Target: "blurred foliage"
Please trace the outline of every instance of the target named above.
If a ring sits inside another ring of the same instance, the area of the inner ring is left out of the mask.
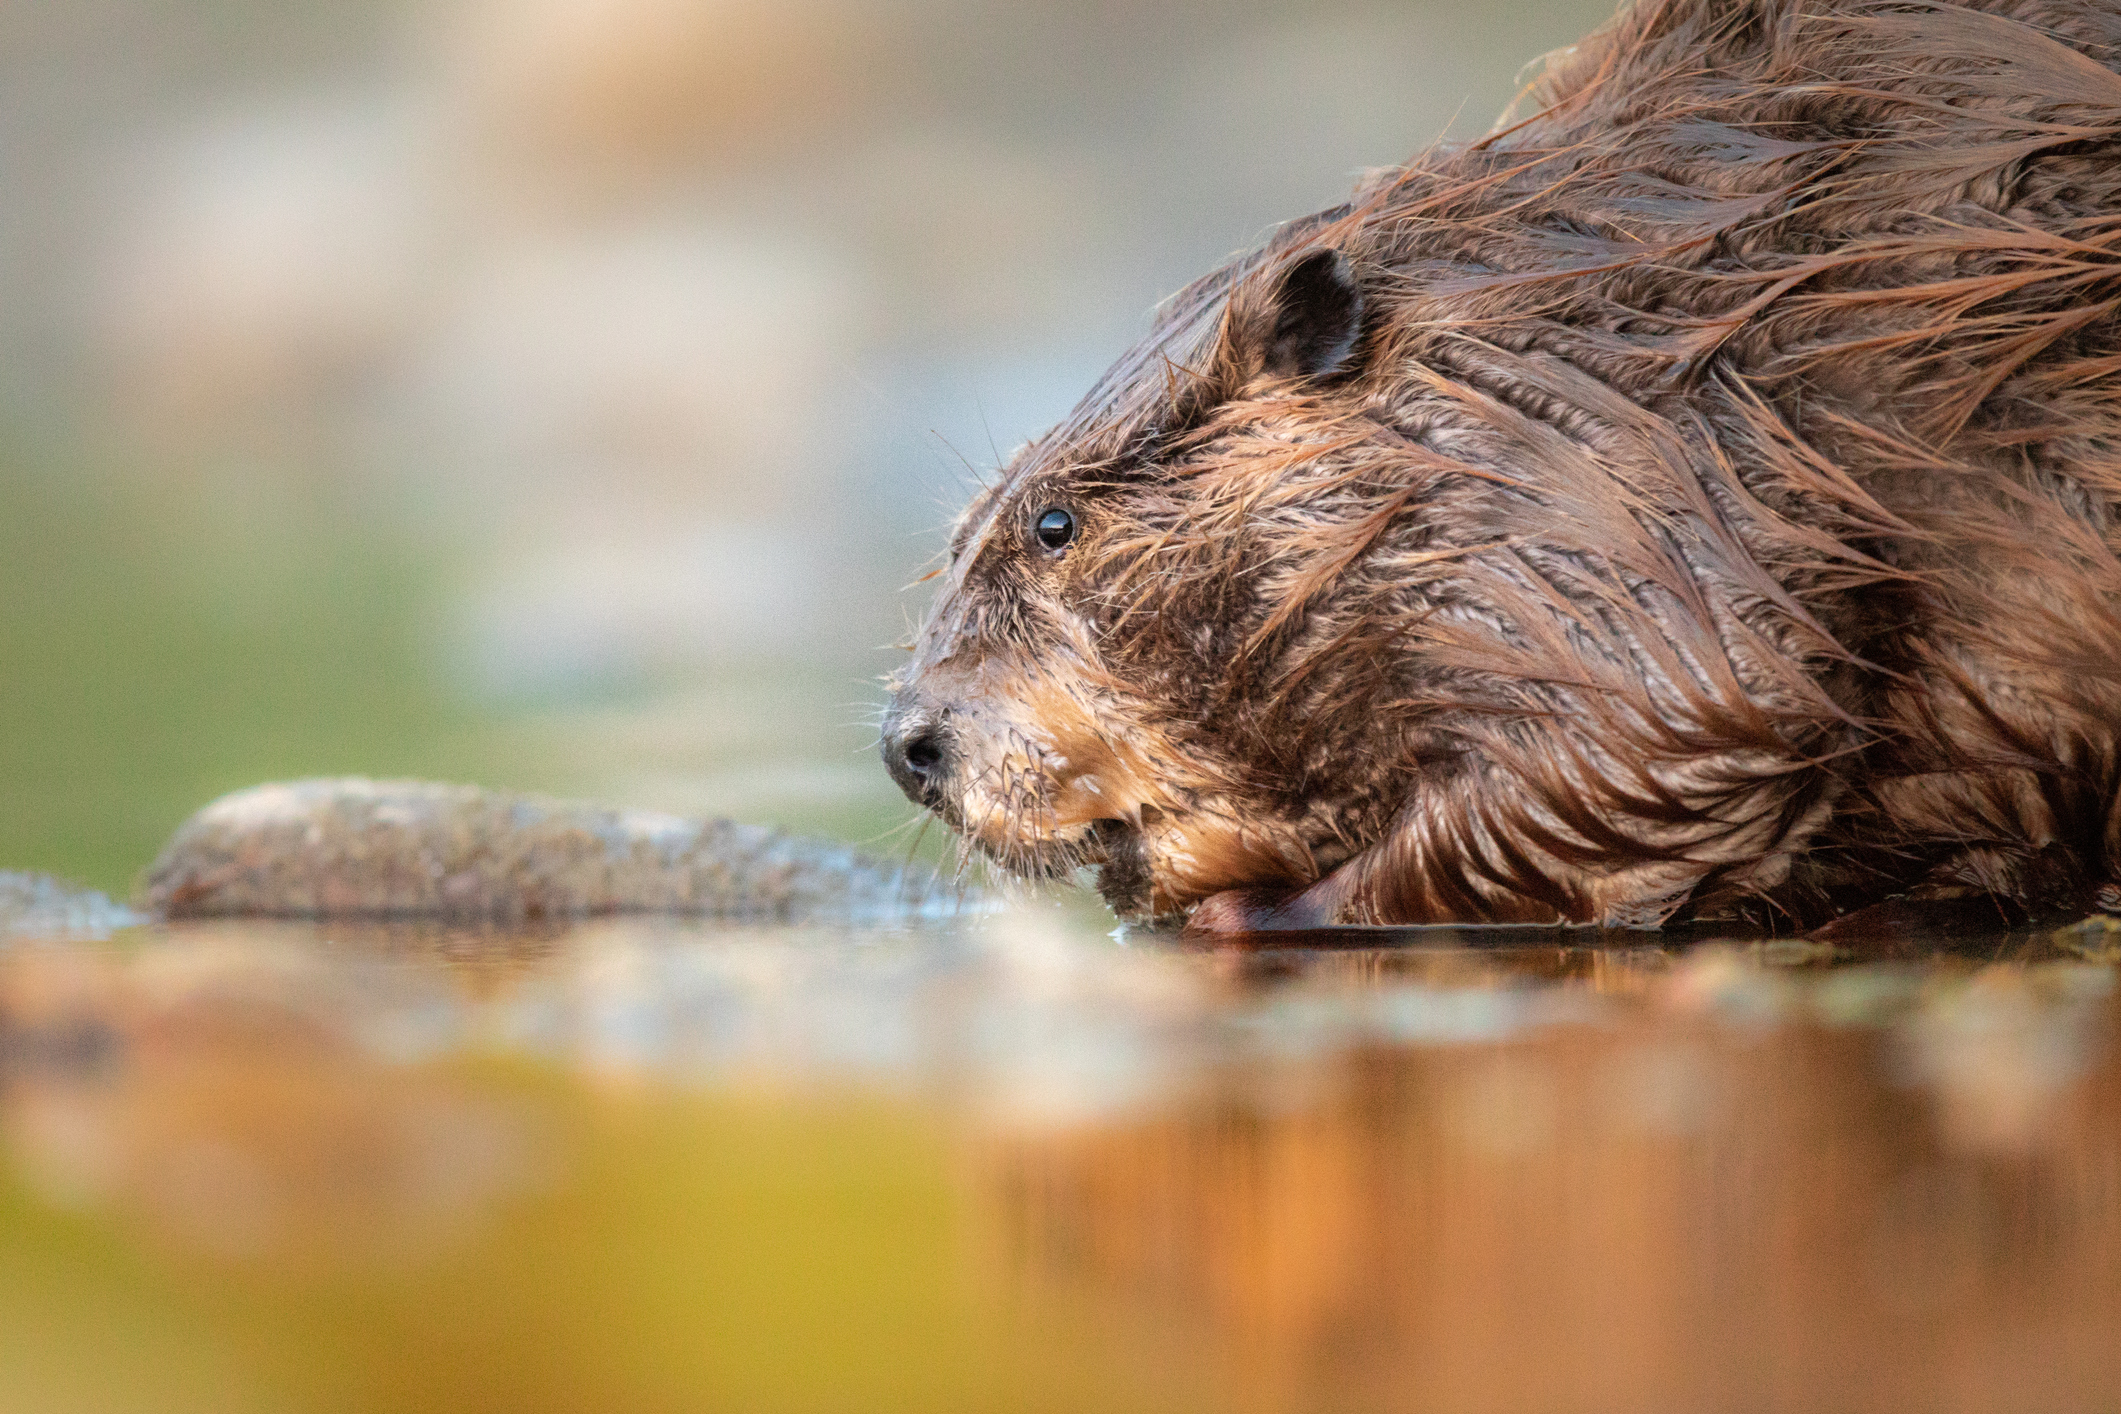
[[[19,452],[0,471],[0,819],[0,858],[10,867],[46,870],[107,889],[124,891],[176,824],[210,797],[275,776],[341,773],[468,775],[495,764],[492,745],[481,755],[479,722],[440,685],[416,615],[433,596],[416,554],[366,536],[333,536],[317,526],[285,531],[270,547],[224,539],[206,564],[184,554],[170,528],[195,514],[169,493],[96,477],[27,469]],[[215,576],[228,573],[226,560],[255,550],[265,567],[255,575],[236,574],[241,603],[216,598]]]
[[[197,484],[156,486],[69,465],[66,453],[17,446],[0,467],[0,868],[43,870],[123,896],[179,821],[217,795],[267,780],[342,774],[457,780],[704,815],[725,814],[936,859],[948,851],[942,832],[900,833],[910,811],[870,755],[872,683],[801,663],[732,664],[672,702],[671,684],[652,678],[618,682],[594,699],[484,706],[450,679],[438,615],[454,560],[318,493],[269,508],[232,506]]]

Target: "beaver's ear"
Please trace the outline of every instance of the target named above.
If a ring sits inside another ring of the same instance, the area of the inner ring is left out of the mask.
[[[1336,249],[1319,249],[1290,266],[1281,279],[1266,320],[1260,321],[1261,340],[1255,354],[1257,371],[1286,378],[1321,378],[1343,371],[1355,353],[1363,328],[1364,298],[1350,261]]]

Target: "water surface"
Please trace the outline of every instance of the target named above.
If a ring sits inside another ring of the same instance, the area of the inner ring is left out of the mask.
[[[1204,949],[1157,936],[1110,937],[1071,914],[1037,910],[896,933],[712,928],[634,919],[512,935],[378,926],[196,924],[8,944],[0,954],[0,1324],[0,1408],[68,1410],[1163,1410],[2104,1409],[2121,1405],[2121,1065],[2114,1053],[2116,935],[2092,929],[1909,940],[1865,953],[1810,943],[1434,929],[1255,939]]]

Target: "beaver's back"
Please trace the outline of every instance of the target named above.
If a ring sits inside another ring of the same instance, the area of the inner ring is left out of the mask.
[[[1805,659],[1862,731],[1816,733],[1820,750],[1860,750],[1862,767],[1785,894],[1888,868],[1878,851],[1923,854],[1928,882],[2024,892],[2025,850],[2106,857],[2121,714],[2121,566],[2115,558],[2121,451],[2121,6],[2065,0],[1957,6],[1676,1],[1639,7],[1555,61],[1531,98],[1538,115],[1472,151],[1434,156],[1371,195],[1376,247],[1405,277],[1395,314],[1409,327],[1475,331],[1462,349],[1447,332],[1425,342],[1417,359],[1552,423],[1556,406],[1586,411],[1581,439],[1608,445],[1623,467],[1646,460],[1585,397],[1583,373],[1646,410],[1689,458],[1726,464],[1737,488],[1706,479],[1713,510],[1832,640],[1808,644],[1784,614],[1745,611],[1746,585],[1713,543],[1677,541],[1697,579],[1722,587],[1734,617]],[[1523,507],[1490,508],[1492,531],[1524,533]],[[1669,513],[1694,514],[1680,490],[1643,487]]]

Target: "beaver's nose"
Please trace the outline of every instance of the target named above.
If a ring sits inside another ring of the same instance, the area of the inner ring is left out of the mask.
[[[882,744],[883,758],[890,776],[914,803],[932,807],[939,802],[942,781],[949,769],[948,737],[939,723],[922,714],[894,714],[885,721]]]

